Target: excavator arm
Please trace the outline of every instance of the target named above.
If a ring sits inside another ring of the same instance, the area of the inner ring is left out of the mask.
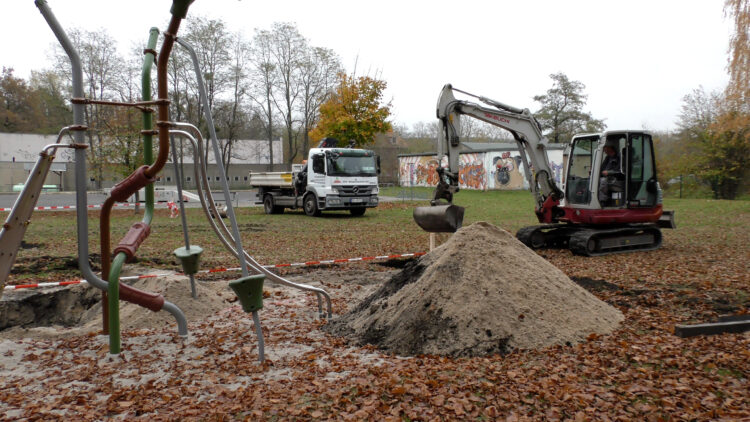
[[[438,147],[438,159],[440,163],[447,157],[447,167],[438,166],[439,181],[431,204],[436,207],[441,199],[452,203],[453,194],[458,191],[459,153],[461,149],[460,120],[464,115],[508,130],[516,141],[530,189],[536,200],[536,211],[539,221],[547,223],[555,222],[562,213],[558,206],[564,194],[554,181],[552,172],[549,166],[546,150],[547,139],[542,135],[540,125],[528,109],[520,109],[483,97],[461,91],[448,84],[442,88],[437,105],[437,116],[439,120]],[[483,105],[456,99],[453,91],[477,98]],[[429,231],[420,221],[418,215],[434,214],[440,210],[432,211],[423,209],[415,212],[415,219],[419,225]],[[460,222],[451,225],[460,227]]]

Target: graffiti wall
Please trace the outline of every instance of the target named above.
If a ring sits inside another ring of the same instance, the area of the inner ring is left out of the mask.
[[[485,153],[466,153],[459,155],[459,187],[464,189],[487,190],[487,175],[485,170],[484,159]]]
[[[435,186],[438,181],[437,169],[438,167],[438,162],[435,156],[410,156],[406,157],[399,157],[399,184],[402,186]],[[485,153],[468,153],[459,155],[459,185],[461,188],[483,190],[487,189],[487,179],[484,161],[484,157]]]
[[[500,190],[516,190],[528,188],[528,183],[524,175],[523,163],[520,155],[514,151],[495,151],[486,153],[484,165],[488,171],[488,188]]]
[[[435,156],[409,156],[407,157],[399,157],[399,182],[400,186],[433,186],[437,185],[438,177],[436,170],[438,166],[438,162]]]
[[[516,151],[488,151],[490,152],[462,153],[459,157],[459,186],[464,189],[485,190],[516,190],[529,188],[520,154]],[[399,157],[399,186],[435,186],[438,181],[437,169],[438,162],[435,156],[428,156],[405,156]],[[554,174],[555,181],[562,186],[563,150],[549,150],[548,155],[550,167]]]

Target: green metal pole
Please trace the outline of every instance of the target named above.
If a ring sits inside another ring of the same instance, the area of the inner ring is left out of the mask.
[[[126,259],[126,255],[121,252],[116,255],[113,261],[110,272],[108,282],[108,312],[109,344],[110,354],[119,354],[121,349],[119,309],[119,281],[120,271]]]
[[[113,260],[108,280],[108,321],[110,354],[119,354],[121,350],[121,345],[119,311],[119,276],[127,255],[123,253],[118,253]],[[149,34],[142,70],[142,101],[151,101],[151,72],[156,54],[155,49],[157,43],[159,32],[158,28],[151,28]],[[144,163],[150,165],[154,163],[153,148],[153,135],[149,133],[153,128],[153,112],[143,111],[142,116],[142,127],[144,131],[143,141],[144,155]],[[145,188],[145,210],[142,222],[150,225],[154,215],[154,184],[148,184]]]

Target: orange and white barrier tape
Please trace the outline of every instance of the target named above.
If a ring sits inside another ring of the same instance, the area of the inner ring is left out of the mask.
[[[322,265],[340,263],[346,263],[400,258],[421,256],[426,254],[426,252],[419,252],[415,253],[397,254],[342,259],[311,261],[286,264],[264,265],[263,268],[272,268],[295,267]],[[30,288],[36,288],[64,286],[87,283],[86,280],[81,279],[79,280],[65,281],[15,285],[9,285],[5,286],[4,290],[14,290]],[[119,281],[124,281],[159,277],[171,275],[174,273],[157,274],[121,277]],[[236,271],[241,271],[241,267],[233,268],[217,268],[198,271],[198,273],[214,273]],[[183,273],[175,273],[179,275]]]

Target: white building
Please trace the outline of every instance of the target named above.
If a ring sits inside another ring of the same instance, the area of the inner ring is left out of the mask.
[[[0,133],[0,191],[12,191],[14,186],[20,186],[25,182],[31,169],[45,146],[56,142],[57,136],[51,135]],[[247,186],[247,178],[249,171],[268,171],[270,158],[268,140],[239,140],[234,144],[228,173],[230,188],[241,189]],[[74,164],[73,149],[58,149],[53,165],[45,183],[52,190],[74,190]],[[183,150],[184,188],[189,189],[195,187],[194,172],[194,160],[192,154],[192,148],[188,148],[189,142],[185,141]],[[100,185],[104,189],[112,186],[124,178],[112,167],[104,171],[103,180],[99,184],[89,166],[88,173],[90,190]],[[210,147],[207,174],[214,187],[218,187],[221,175],[214,159],[213,148]],[[158,177],[157,184],[168,185],[175,185],[175,173],[170,154],[170,160]],[[274,168],[278,170],[284,169],[282,143],[280,139],[273,141],[273,156]],[[71,143],[72,139],[66,136],[61,143]]]

